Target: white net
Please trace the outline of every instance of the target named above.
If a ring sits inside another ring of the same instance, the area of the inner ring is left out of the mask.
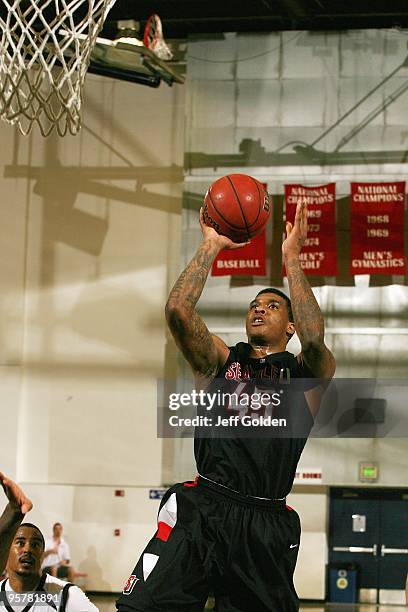
[[[82,90],[91,52],[107,14],[116,0],[0,0],[0,24],[1,30],[0,53],[0,118],[17,125],[24,136],[30,132],[34,124],[38,125],[43,136],[48,136],[55,128],[61,137],[68,132],[75,135],[80,130],[81,121]]]
[[[173,54],[170,48],[164,40],[159,38],[154,41],[150,46],[150,49],[155,53],[158,58],[168,61],[173,58]]]
[[[168,60],[172,59],[173,55],[172,51],[165,41],[163,35],[161,19],[157,14],[152,14],[149,18],[146,25],[144,36],[144,42],[145,46],[155,53],[156,56],[163,60],[169,61]]]

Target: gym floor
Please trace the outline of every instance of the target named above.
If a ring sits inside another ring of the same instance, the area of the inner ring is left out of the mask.
[[[403,606],[394,606],[390,605],[382,606],[378,606],[371,604],[363,604],[359,605],[347,604],[336,604],[301,604],[300,611],[317,612],[397,612],[398,610],[402,612],[407,607]],[[98,595],[89,597],[95,605],[99,608],[100,612],[113,612],[115,609],[115,602],[117,595]],[[212,608],[206,608],[209,612]]]

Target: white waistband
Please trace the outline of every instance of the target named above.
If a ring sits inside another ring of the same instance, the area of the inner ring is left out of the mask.
[[[216,485],[217,486],[222,487],[233,492],[245,497],[262,500],[269,501],[283,501],[287,498],[274,498],[276,499],[261,497],[244,494],[241,492],[221,484],[215,481],[203,476],[200,474],[198,474],[200,478],[201,478]]]

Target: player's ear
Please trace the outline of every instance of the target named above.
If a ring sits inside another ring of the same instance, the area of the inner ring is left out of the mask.
[[[291,337],[295,332],[296,331],[294,322],[288,322],[288,324],[286,329],[287,335],[288,333]]]

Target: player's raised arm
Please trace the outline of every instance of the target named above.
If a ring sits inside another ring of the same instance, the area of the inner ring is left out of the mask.
[[[25,514],[30,511],[32,507],[32,502],[26,496],[19,486],[0,472],[0,483],[8,499],[8,503],[3,513],[0,517],[0,574],[2,573],[6,565],[9,554],[10,547],[15,534],[23,519]]]
[[[216,336],[210,333],[204,322],[195,309],[202,292],[214,259],[223,248],[238,248],[244,245],[234,243],[228,238],[219,234],[215,230],[204,223],[202,212],[200,210],[200,222],[203,234],[203,238],[194,257],[179,277],[170,293],[165,309],[167,322],[175,341],[189,363],[194,373],[209,378],[215,376],[218,370],[226,361],[229,351],[224,342]]]
[[[306,277],[301,268],[299,255],[307,236],[307,206],[305,201],[300,201],[297,205],[294,225],[288,222],[286,224],[286,238],[282,246],[283,259],[286,268],[296,332],[300,340],[302,351],[300,357],[316,377],[330,379],[335,373],[335,361],[333,355],[324,343],[324,321],[322,313]]]

